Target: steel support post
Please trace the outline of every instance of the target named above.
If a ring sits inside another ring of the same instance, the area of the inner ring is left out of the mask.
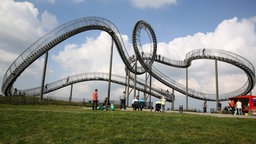
[[[40,100],[42,103],[43,99],[44,90],[45,78],[46,73],[48,58],[48,50],[45,54],[44,66],[42,76],[41,87],[40,96]]]
[[[151,98],[151,90],[152,82],[152,78],[151,71],[152,67],[150,67],[150,74],[149,72],[150,78],[150,90],[149,88],[150,93],[149,102],[150,107],[150,111],[152,111]]]
[[[110,61],[109,72],[108,87],[108,96],[107,94],[108,100],[110,100],[110,96],[111,84],[112,68],[112,64],[113,54],[113,47],[114,41],[112,37],[111,49],[110,52]]]
[[[126,103],[125,103],[127,107],[128,105],[128,104],[127,100],[128,102],[127,98],[127,94],[128,90],[127,92],[128,84],[127,86],[128,80],[128,74],[127,76],[128,71],[127,73],[128,70],[126,70],[125,81],[125,95]]]
[[[127,103],[127,107],[129,105],[129,101],[130,89],[129,91],[130,85],[130,71],[127,71],[127,80],[128,78],[127,86],[126,97]]]
[[[175,98],[173,97],[175,97],[174,93],[174,89],[172,89],[172,104],[171,109],[173,112],[174,108],[174,102]]]
[[[215,62],[215,71],[216,85],[216,111],[219,111],[219,95],[218,82],[218,64],[216,59]]]
[[[146,71],[145,75],[145,79],[144,92],[144,99],[146,102],[146,95],[147,87],[148,75],[147,77],[148,73]]]
[[[137,73],[136,75],[137,69],[137,56],[135,56],[135,67],[134,80],[134,97],[136,97],[136,89],[137,77]]]
[[[70,103],[72,100],[73,88],[73,84],[71,84],[70,94],[69,101]]]
[[[188,111],[188,68],[186,68],[186,111]]]

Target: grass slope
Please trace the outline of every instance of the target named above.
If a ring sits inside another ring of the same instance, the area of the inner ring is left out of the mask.
[[[138,111],[97,111],[87,110],[82,107],[76,106],[56,106],[52,105],[44,106],[37,105],[33,106],[5,105],[0,105],[0,143],[4,144],[7,143],[63,143],[67,144],[71,143],[114,144],[121,144],[144,143],[150,144],[163,143],[254,143],[256,130],[255,128],[256,120],[254,119],[232,118],[224,118],[175,113],[161,113]]]

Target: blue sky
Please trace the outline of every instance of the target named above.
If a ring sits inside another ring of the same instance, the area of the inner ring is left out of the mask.
[[[198,0],[194,1],[184,0],[166,0],[166,5],[163,0],[163,5],[158,8],[146,7],[146,3],[150,3],[152,1],[145,1],[145,8],[141,8],[133,4],[132,0],[88,0],[78,1],[66,0],[62,1],[56,0],[49,1],[45,0],[31,0],[31,1],[41,14],[46,11],[56,16],[59,23],[61,24],[74,19],[87,16],[96,16],[103,17],[110,20],[115,24],[116,24],[121,33],[124,33],[130,35],[134,25],[137,21],[142,19],[148,21],[156,31],[159,41],[168,41],[174,38],[185,36],[189,34],[191,35],[198,32],[209,32],[214,30],[219,23],[225,19],[229,19],[234,17],[245,18],[254,16],[255,12],[255,7],[256,2],[252,0],[245,1],[239,0],[224,0],[226,1],[218,0],[214,1],[206,0]],[[169,4],[167,2],[169,1],[174,3]]]
[[[9,65],[13,62],[18,55],[36,40],[54,28],[69,21],[79,18],[89,16],[96,16],[103,17],[113,22],[117,27],[123,36],[125,43],[132,54],[131,42],[133,27],[138,20],[145,20],[152,26],[156,34],[158,43],[158,53],[174,59],[183,59],[188,51],[204,47],[209,48],[223,49],[240,54],[252,61],[255,67],[256,41],[256,11],[255,9],[256,1],[252,0],[190,0],[30,0],[26,1],[22,0],[2,0],[0,3],[0,52],[6,54],[0,58],[1,74],[1,80]],[[90,31],[75,36],[60,44],[50,51],[50,55],[47,74],[47,82],[51,82],[70,75],[85,72],[95,72],[99,71],[108,72],[108,63],[102,63],[102,61],[108,61],[108,53],[111,42],[109,37],[106,33],[98,31]],[[190,68],[190,83],[192,88],[206,92],[215,93],[213,67],[212,61],[200,62],[193,62],[194,66]],[[242,72],[231,66],[220,63],[220,70],[221,78],[220,91],[225,92],[234,90],[240,87],[244,83],[246,78]],[[43,57],[30,66],[21,76],[14,85],[21,88],[27,88],[39,86],[40,82]],[[81,98],[85,96],[89,97],[90,93],[98,84],[97,82],[91,82],[87,84],[80,84],[75,88],[74,97]],[[184,70],[160,66],[162,70],[179,82],[184,84],[185,79]],[[122,75],[124,66],[116,50],[115,49],[113,72]],[[123,89],[123,87],[117,86],[113,86],[112,91],[113,98],[116,99]],[[177,106],[184,103],[184,95],[177,93]],[[69,91],[67,87],[59,92],[55,92],[54,95],[69,95]],[[103,99],[106,92],[106,83],[99,85]],[[190,104],[190,108],[196,107],[201,108],[201,101],[196,101]],[[153,82],[167,90],[167,87],[156,81]],[[94,46],[100,42],[104,44],[100,46]],[[206,71],[201,69],[209,69]]]

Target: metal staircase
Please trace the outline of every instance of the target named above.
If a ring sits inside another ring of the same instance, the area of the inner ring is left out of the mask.
[[[153,67],[151,69],[151,65],[153,66],[153,62],[158,62],[170,66],[181,68],[185,68],[190,66],[192,61],[198,59],[211,59],[225,62],[235,66],[243,70],[248,78],[247,82],[240,88],[228,93],[220,94],[220,100],[225,100],[232,96],[240,95],[244,95],[250,92],[253,88],[255,84],[255,70],[253,65],[249,61],[242,57],[233,53],[221,50],[203,49],[194,50],[186,54],[186,58],[182,61],[174,60],[164,57],[164,59],[158,59],[158,55],[156,53],[156,38],[153,29],[144,21],[139,21],[135,26],[133,32],[133,44],[137,60],[139,60],[142,67],[138,68],[134,67],[134,58],[130,56],[125,48],[121,35],[116,27],[113,23],[106,19],[98,17],[86,17],[77,19],[64,24],[43,36],[29,47],[20,55],[16,59],[7,70],[3,78],[2,87],[2,92],[7,96],[13,95],[16,92],[24,93],[33,95],[37,94],[37,88],[26,90],[18,90],[13,88],[13,85],[21,73],[30,65],[41,56],[58,44],[70,37],[79,33],[91,30],[101,30],[107,32],[111,36],[115,43],[120,56],[128,70],[133,73],[140,74],[147,72],[151,74],[155,78],[169,87],[186,95],[186,87],[169,78]],[[150,35],[152,44],[154,49],[153,53],[147,54],[142,51],[139,45],[140,41],[139,37],[141,29],[144,29]],[[198,99],[211,100],[215,100],[213,94],[208,94],[196,91],[192,89],[188,89],[188,96]],[[54,91],[64,86],[63,80],[59,80],[59,81],[49,84],[50,88],[46,92]],[[95,75],[91,80],[105,80],[105,75],[101,77]],[[117,80],[112,81],[123,85],[123,80],[119,80],[117,76]],[[74,83],[89,79],[83,78],[85,79],[76,79]]]
[[[180,68],[185,68],[190,66],[191,65],[191,61],[198,59],[209,59],[221,61],[228,63],[237,67],[243,70],[247,76],[249,78],[248,79],[244,85],[240,88],[236,90],[226,93],[220,94],[220,100],[226,100],[231,97],[233,97],[239,95],[245,95],[250,92],[250,90],[254,88],[255,82],[255,71],[254,67],[251,62],[250,62],[246,59],[236,54],[226,51],[214,49],[197,49],[187,53],[185,60],[181,61],[173,60],[166,57],[163,58],[165,59],[156,59],[154,60],[158,62],[167,65]],[[183,85],[171,79],[160,72],[160,71],[153,67],[152,72],[153,77],[160,81],[164,84],[186,95],[186,86]],[[201,99],[211,101],[215,101],[215,94],[213,94],[203,93],[192,89],[188,89],[188,94],[189,96],[197,99]]]
[[[113,23],[106,19],[98,17],[86,17],[84,18],[76,19],[60,26],[52,31],[46,34],[41,38],[34,43],[23,52],[11,65],[7,70],[4,76],[2,86],[2,92],[6,95],[12,95],[14,92],[13,84],[20,74],[31,64],[37,59],[45,53],[61,42],[70,37],[74,35],[85,31],[94,29],[101,30],[105,31],[111,35],[114,40],[119,53],[123,61],[127,67],[130,71],[135,72],[131,64],[131,60],[126,59],[130,57],[126,50],[120,34],[118,30]]]
[[[89,81],[106,81],[106,83],[109,79],[109,77],[108,73],[98,73],[94,72],[96,73],[86,73],[69,76],[68,81],[66,77],[62,79],[45,85],[45,89],[44,94],[46,94],[70,85],[72,84]],[[147,89],[145,89],[145,82],[143,79],[137,78],[137,85],[136,89],[147,94],[153,95],[155,97],[160,99],[163,95],[165,95],[167,99],[167,101],[171,101],[171,93],[168,94],[163,92],[161,88],[154,85],[151,86],[151,92]],[[19,94],[23,94],[27,96],[36,96],[40,95],[40,91],[41,87],[34,87],[36,88],[32,88],[23,90],[17,90],[16,93]],[[132,87],[130,88],[134,88],[134,85],[130,83],[128,86],[127,82],[126,84],[125,77],[123,76],[112,74],[111,82],[122,85]],[[134,80],[134,77],[133,79],[131,75],[131,80]],[[148,82],[147,87],[149,84]]]

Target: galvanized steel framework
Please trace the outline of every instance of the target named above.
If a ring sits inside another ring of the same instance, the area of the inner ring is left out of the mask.
[[[162,73],[154,67],[153,62],[156,62],[170,66],[181,68],[186,68],[190,66],[192,61],[198,59],[209,59],[226,62],[243,70],[248,78],[245,84],[240,88],[231,92],[225,93],[219,95],[219,100],[226,100],[230,97],[241,95],[245,95],[251,91],[255,84],[255,70],[253,65],[246,59],[236,54],[227,51],[212,49],[199,49],[188,52],[185,59],[183,61],[173,60],[166,57],[161,57],[156,53],[157,49],[157,45],[155,33],[149,24],[144,21],[139,21],[135,26],[133,32],[133,45],[136,56],[142,67],[134,67],[134,62],[133,57],[129,56],[119,32],[113,23],[106,19],[98,17],[86,17],[77,19],[64,24],[43,36],[24,51],[11,65],[7,70],[4,76],[2,86],[2,91],[7,97],[16,93],[37,95],[38,88],[34,88],[26,90],[13,89],[13,85],[16,80],[23,71],[38,58],[63,41],[79,33],[91,30],[101,30],[106,32],[111,36],[114,41],[121,58],[129,71],[135,74],[141,74],[148,72],[153,77],[172,89],[173,89],[181,93],[197,99],[212,101],[216,101],[216,94],[203,93],[189,88],[173,80]],[[149,54],[144,52],[140,44],[140,33],[143,29],[150,35],[152,50]],[[68,85],[64,84],[58,85],[60,81],[47,85],[47,90],[44,90],[45,93],[58,89]],[[75,81],[69,81],[69,84],[73,84],[86,78],[82,78]],[[99,80],[103,78],[98,77]],[[96,77],[92,78],[96,80]],[[122,83],[121,81],[116,83]]]

